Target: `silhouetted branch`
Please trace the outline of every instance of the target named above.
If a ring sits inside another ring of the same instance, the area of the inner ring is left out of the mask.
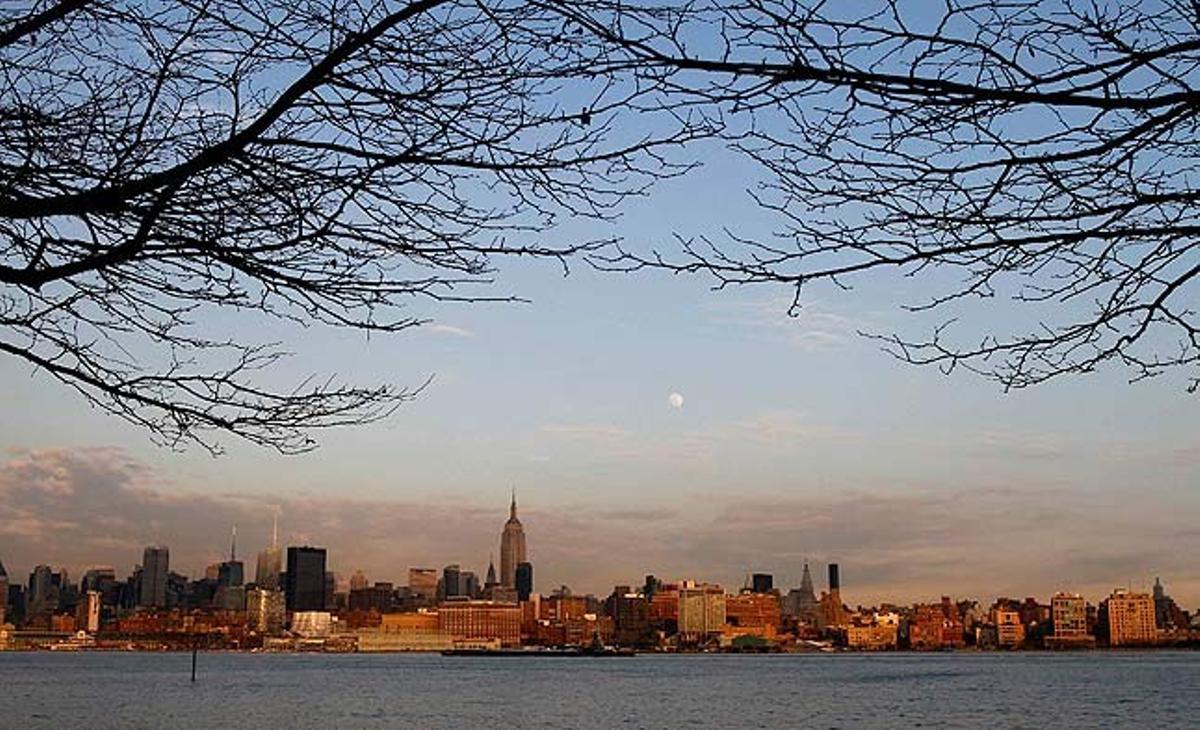
[[[577,28],[556,4],[454,0],[274,2],[183,1],[126,3],[92,2],[0,2],[0,349],[77,390],[94,405],[151,430],[161,442],[220,448],[212,432],[232,434],[288,453],[312,448],[311,429],[375,420],[415,394],[415,390],[308,382],[293,389],[268,389],[269,369],[284,353],[277,346],[203,335],[221,310],[379,332],[397,332],[423,323],[412,304],[516,299],[489,289],[496,256],[526,256],[561,261],[612,245],[611,239],[553,241],[547,234],[564,217],[610,218],[657,179],[686,172],[671,150],[714,129],[701,110],[674,112],[661,87],[633,72],[629,54]],[[578,3],[570,12],[612,17],[607,3]]]
[[[678,23],[642,23],[634,35],[582,18],[593,32],[657,69],[680,100],[678,106],[716,107],[743,121],[733,144],[769,174],[752,195],[785,223],[775,240],[747,240],[735,231],[726,241],[694,240],[673,251],[603,253],[592,258],[600,268],[624,271],[646,267],[711,274],[719,286],[770,283],[793,286],[798,307],[802,286],[822,280],[844,287],[866,272],[894,270],[923,281],[929,297],[913,308],[948,312],[958,337],[944,325],[927,340],[884,337],[891,352],[910,362],[969,367],[999,380],[1007,388],[1036,384],[1063,373],[1088,372],[1111,360],[1129,367],[1132,380],[1183,367],[1194,390],[1200,383],[1196,308],[1200,222],[1197,188],[1200,22],[1194,2],[1111,3],[986,0],[982,2],[841,4],[787,0],[695,4]],[[1002,298],[1017,304],[1005,311],[1016,333],[961,342],[976,315],[969,303]]]

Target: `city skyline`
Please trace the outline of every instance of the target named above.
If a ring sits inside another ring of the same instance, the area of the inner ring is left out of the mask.
[[[547,531],[537,538],[536,589],[544,592],[562,585],[582,593],[604,594],[609,588],[651,573],[668,580],[704,580],[733,589],[750,580],[752,573],[762,572],[775,576],[777,588],[806,587],[800,572],[810,564],[833,564],[831,577],[836,574],[838,564],[850,564],[853,588],[845,602],[859,605],[926,600],[944,594],[988,600],[1006,596],[1045,595],[1065,590],[1091,596],[1105,595],[1116,587],[1148,592],[1152,581],[1168,574],[1178,600],[1186,606],[1195,602],[1184,575],[1160,569],[1120,576],[1110,572],[1107,580],[1079,580],[1065,574],[1051,585],[1027,580],[1008,583],[986,570],[973,583],[954,578],[954,571],[926,577],[932,584],[925,590],[901,582],[873,579],[871,563],[860,565],[836,553],[813,550],[799,557],[799,564],[768,554],[739,571],[699,562],[658,563],[649,558],[642,543],[636,546],[643,562],[636,564],[619,563],[605,572],[592,574],[592,582],[562,580],[562,559],[557,550],[571,550],[571,533],[556,529],[553,521],[562,517],[534,509],[535,520],[550,519]],[[493,549],[481,561],[462,555],[465,547],[476,543],[481,531],[486,544],[489,532],[496,547],[494,527],[496,511],[483,508],[459,511],[462,519],[450,536],[461,552],[441,555],[415,552],[423,558],[411,560],[384,550],[364,560],[336,540],[324,539],[318,534],[285,530],[284,535],[301,534],[305,537],[280,541],[278,515],[286,510],[277,504],[258,560],[281,554],[286,546],[290,562],[294,550],[320,545],[323,563],[329,554],[328,570],[337,575],[339,587],[349,581],[351,573],[364,574],[372,580],[403,585],[410,570],[422,566],[440,571],[443,565],[461,565],[464,574],[482,575],[484,566],[491,568]],[[171,570],[187,576],[202,576],[216,565],[229,565],[224,556],[198,559],[188,552],[164,543],[145,546],[142,567],[147,572],[153,558],[147,558],[153,550],[172,551]],[[93,567],[114,567],[119,575],[129,561],[127,554],[109,562],[93,559],[70,564],[45,553],[27,566],[46,565],[56,569],[64,566],[75,576]],[[505,535],[511,530],[516,516],[515,494],[510,497]],[[0,555],[10,566],[19,564],[10,551]],[[516,521],[522,544],[521,562],[525,561],[523,525]],[[154,583],[161,594],[166,577],[163,572]],[[142,599],[146,605],[161,605],[163,598]],[[628,525],[629,514],[614,518]],[[506,544],[503,534],[499,543],[502,554]],[[296,510],[302,526],[304,510]],[[491,530],[477,527],[491,522]],[[234,562],[233,546],[227,559]],[[432,518],[424,514],[416,523]],[[971,570],[979,574],[979,566],[971,565]],[[143,593],[151,588],[143,582]],[[551,540],[543,545],[543,536]]]

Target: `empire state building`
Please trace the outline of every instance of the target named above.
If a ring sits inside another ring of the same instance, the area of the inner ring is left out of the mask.
[[[517,516],[517,508],[514,490],[510,507],[510,516],[502,531],[500,551],[501,561],[501,585],[507,588],[516,588],[516,574],[517,566],[527,560],[526,551],[526,541],[523,527]]]

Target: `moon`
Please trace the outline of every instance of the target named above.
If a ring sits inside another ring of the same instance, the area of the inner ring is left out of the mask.
[[[682,408],[684,401],[683,395],[677,392],[672,392],[668,397],[668,402],[671,408],[676,409]]]

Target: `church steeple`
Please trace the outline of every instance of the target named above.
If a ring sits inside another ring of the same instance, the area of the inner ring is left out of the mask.
[[[489,564],[486,576],[485,585],[489,587],[497,584],[494,562],[494,556],[490,555],[489,558]]]

